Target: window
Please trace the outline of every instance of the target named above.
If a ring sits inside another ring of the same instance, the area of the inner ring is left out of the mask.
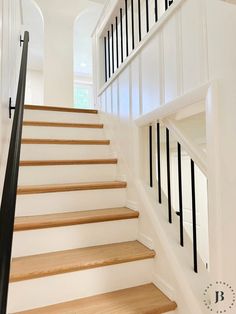
[[[74,89],[74,107],[77,108],[82,108],[87,109],[92,107],[92,87],[91,85],[79,84],[75,84]]]

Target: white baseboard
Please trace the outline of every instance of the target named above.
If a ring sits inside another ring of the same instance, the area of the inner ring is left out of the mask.
[[[138,238],[138,240],[150,249],[153,250],[154,248],[153,240],[144,234],[143,233],[139,233]]]
[[[175,302],[176,296],[175,292],[172,286],[168,283],[160,276],[156,274],[154,274],[153,279],[153,283],[169,298]]]
[[[126,202],[126,206],[131,209],[134,210],[139,210],[137,202],[131,200],[127,200]]]

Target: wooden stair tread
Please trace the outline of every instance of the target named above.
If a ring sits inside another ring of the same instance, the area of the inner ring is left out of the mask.
[[[68,302],[22,312],[17,314],[73,314],[77,313],[82,314],[132,314],[160,314],[175,310],[177,307],[176,303],[172,301],[166,296],[153,284],[148,284],[140,286],[121,290],[90,297]]]
[[[32,194],[50,193],[57,192],[67,192],[72,191],[89,190],[110,189],[116,189],[125,188],[127,187],[127,183],[123,181],[108,181],[104,182],[87,182],[79,183],[61,184],[39,185],[19,186],[17,190],[17,195]]]
[[[33,110],[50,111],[68,112],[79,113],[97,114],[98,112],[98,111],[94,109],[81,109],[66,107],[49,106],[35,105],[25,104],[24,108],[27,110]]]
[[[24,121],[23,124],[25,126],[29,126],[46,127],[57,127],[74,128],[98,128],[100,129],[104,127],[104,125],[102,124],[98,124],[80,123],[71,123],[57,122],[53,122],[35,121]]]
[[[149,249],[139,242],[137,241],[128,241],[130,242],[125,242],[105,245],[89,247],[43,254],[30,256],[13,258],[11,265],[10,281],[14,282],[42,277],[88,269],[105,266],[152,258],[155,256],[155,252]]]
[[[22,144],[47,144],[66,145],[108,145],[110,144],[110,140],[84,140],[66,139],[47,139],[29,138],[23,138],[22,140]]]
[[[119,161],[115,158],[111,159],[97,159],[77,160],[30,160],[20,161],[20,166],[49,166],[68,165],[92,165],[111,164],[117,164],[118,162]]]
[[[14,231],[20,231],[40,229],[56,227],[68,226],[73,225],[93,223],[111,221],[118,220],[131,219],[138,218],[139,214],[138,212],[125,207],[117,208],[103,209],[83,211],[63,213],[51,214],[44,215],[30,216],[16,217],[14,227]]]

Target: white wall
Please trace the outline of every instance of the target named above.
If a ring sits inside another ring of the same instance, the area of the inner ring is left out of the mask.
[[[32,70],[29,69],[27,73],[26,92],[25,103],[30,104],[40,105],[44,104],[44,82],[43,73],[42,71]]]
[[[0,186],[1,186],[5,171],[7,153],[9,144],[10,129],[12,120],[9,120],[8,115],[8,109],[9,97],[12,97],[12,102],[14,106],[16,95],[16,90],[19,72],[19,61],[21,54],[21,49],[19,44],[19,40],[21,27],[21,9],[19,0],[2,0],[0,4],[1,8],[0,22],[1,28],[1,50],[0,54],[1,60],[1,75],[0,82],[1,86],[0,91],[0,168],[1,166],[0,175]]]
[[[30,40],[28,56],[28,68],[34,70],[43,71],[43,66],[44,44],[44,23],[42,13],[36,2],[33,0],[21,0],[22,2],[23,19],[24,29],[30,32]]]
[[[44,102],[43,71],[44,47],[44,23],[42,13],[36,2],[33,0],[22,0],[23,21],[23,25],[24,29],[28,31],[30,35],[30,39],[28,51],[28,68],[26,80],[26,95],[25,102],[29,104],[43,104]]]

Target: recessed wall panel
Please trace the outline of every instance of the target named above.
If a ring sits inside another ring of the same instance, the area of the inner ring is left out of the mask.
[[[142,86],[142,101],[143,113],[146,113],[154,109],[160,105],[160,68],[161,70],[160,61],[160,46],[159,48],[160,43],[159,36],[155,36],[152,41],[147,44],[142,51],[141,56],[141,64]]]

